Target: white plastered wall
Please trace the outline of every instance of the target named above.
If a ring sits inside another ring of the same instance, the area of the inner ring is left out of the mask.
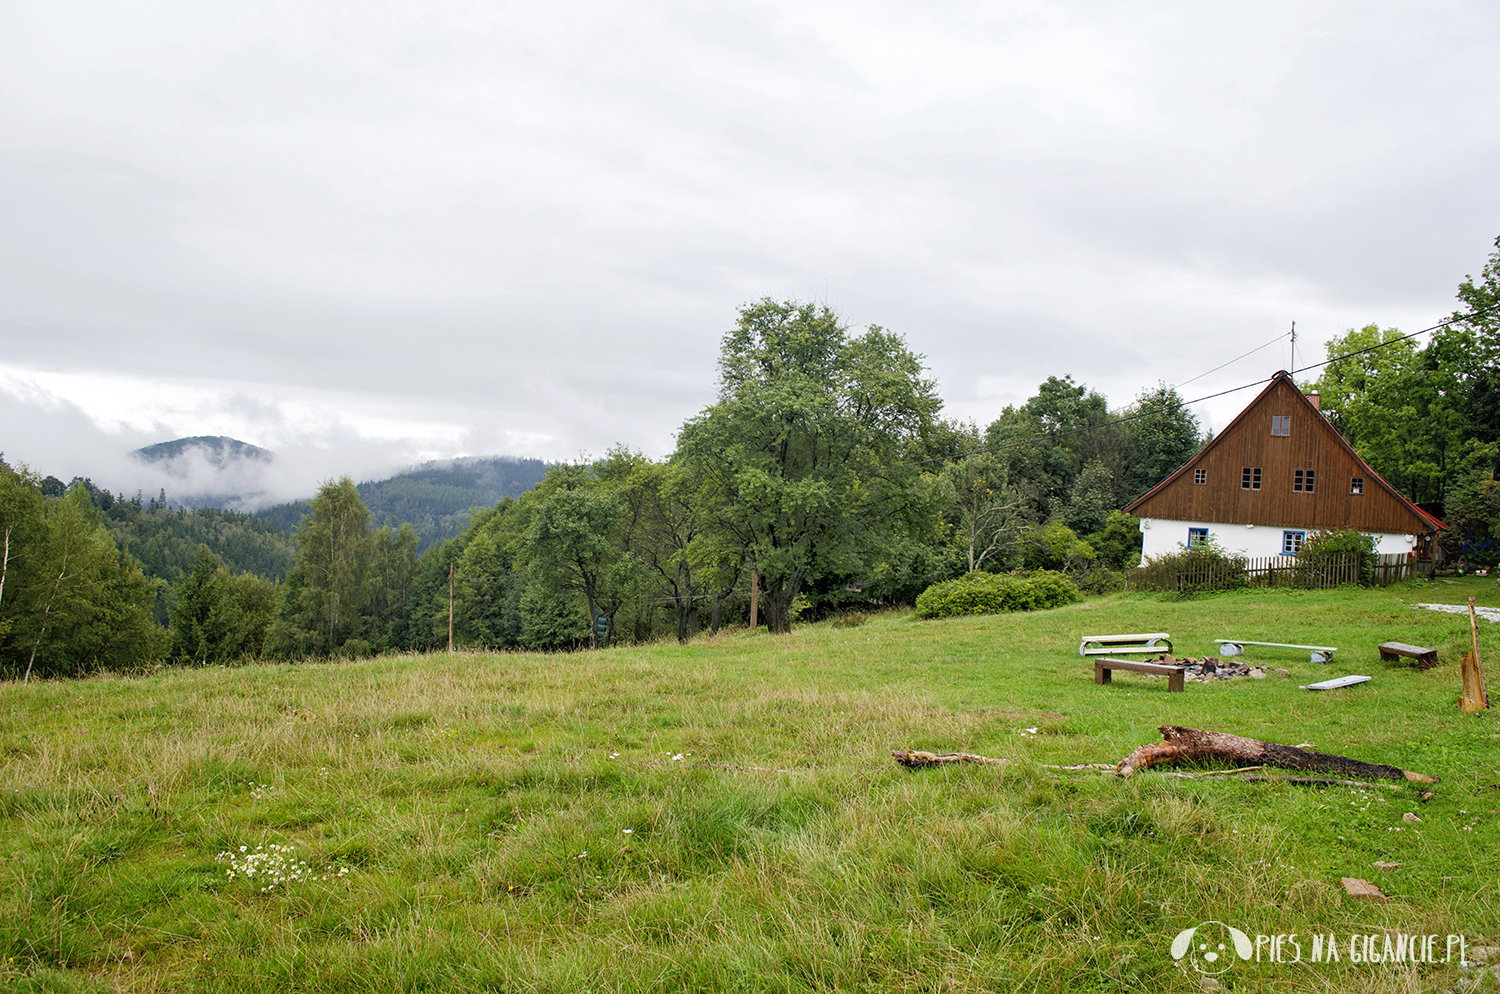
[[[1262,525],[1232,525],[1220,523],[1141,518],[1140,525],[1143,537],[1143,558],[1150,558],[1175,553],[1188,544],[1189,529],[1198,528],[1207,529],[1210,536],[1221,548],[1255,558],[1283,554],[1284,531],[1291,530],[1310,532],[1315,529],[1291,529]],[[1407,554],[1414,548],[1416,536],[1411,534],[1373,533],[1378,540],[1376,552],[1382,554]]]

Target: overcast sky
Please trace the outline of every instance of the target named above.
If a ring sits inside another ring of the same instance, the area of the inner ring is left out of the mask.
[[[107,2],[0,0],[0,451],[43,472],[130,489],[122,451],[187,434],[227,434],[281,452],[290,491],[345,472],[367,477],[421,458],[505,453],[566,460],[622,442],[656,457],[671,451],[675,430],[714,397],[717,348],[739,305],[766,296],[827,302],[854,327],[880,323],[927,356],[950,414],[986,423],[1051,374],[1069,374],[1122,405],[1158,382],[1182,383],[1298,325],[1299,363],[1321,360],[1326,339],[1368,322],[1415,331],[1451,313],[1458,281],[1482,267],[1500,230],[1500,10],[1494,3],[664,3]],[[1189,399],[1266,376],[1289,363],[1285,341],[1181,389]],[[1221,427],[1253,394],[1247,391],[1199,406],[1206,427]]]

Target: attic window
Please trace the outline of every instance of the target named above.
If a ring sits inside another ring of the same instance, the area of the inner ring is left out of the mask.
[[[1198,485],[1206,484],[1206,469],[1199,468],[1194,470],[1194,483]]]
[[[1272,418],[1271,435],[1276,436],[1290,436],[1290,416],[1284,415],[1274,415]]]
[[[1294,471],[1293,492],[1301,492],[1312,493],[1314,490],[1315,478],[1315,471],[1310,469],[1306,470],[1298,469]]]
[[[1350,493],[1356,495],[1363,493],[1364,479],[1360,477],[1354,477],[1351,481],[1351,489]]]
[[[1258,490],[1261,489],[1261,478],[1262,472],[1260,467],[1245,467],[1242,471],[1242,489]]]

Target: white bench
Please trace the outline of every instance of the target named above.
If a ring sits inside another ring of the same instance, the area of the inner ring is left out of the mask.
[[[1079,647],[1080,656],[1141,653],[1152,655],[1171,652],[1172,644],[1168,632],[1104,635],[1082,635]]]
[[[1310,651],[1310,662],[1327,663],[1331,661],[1332,654],[1337,651],[1336,647],[1266,642],[1237,639],[1216,639],[1215,642],[1221,645],[1221,655],[1227,657],[1244,654],[1244,646],[1301,649]]]

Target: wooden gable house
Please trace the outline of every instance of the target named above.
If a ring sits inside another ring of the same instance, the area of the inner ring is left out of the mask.
[[[1308,533],[1324,529],[1355,529],[1378,537],[1377,552],[1426,555],[1437,531],[1447,526],[1409,502],[1373,470],[1321,413],[1316,403],[1296,387],[1290,375],[1282,370],[1246,408],[1186,464],[1124,509],[1141,519],[1145,557],[1169,554],[1212,537],[1222,548],[1254,557],[1295,554]]]

